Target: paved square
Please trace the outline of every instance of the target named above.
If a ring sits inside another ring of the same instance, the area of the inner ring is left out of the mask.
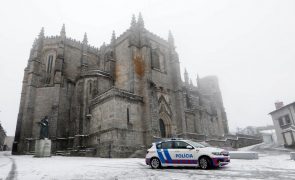
[[[295,179],[295,161],[290,159],[290,156],[288,152],[277,150],[263,150],[256,147],[256,150],[259,151],[259,160],[248,160],[232,159],[230,164],[226,167],[210,170],[203,170],[196,168],[169,168],[154,170],[145,164],[144,159],[135,158],[121,159],[91,158],[93,157],[70,157],[54,156],[50,158],[34,158],[30,155],[18,156],[11,156],[9,152],[0,152],[0,179],[30,179],[111,179],[149,179],[154,180],[161,179],[282,179]]]

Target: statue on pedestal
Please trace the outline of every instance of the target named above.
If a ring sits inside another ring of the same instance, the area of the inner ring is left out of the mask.
[[[38,138],[43,139],[48,138],[48,131],[49,127],[48,129],[49,124],[48,120],[48,116],[46,116],[39,122],[40,126],[40,137]]]
[[[38,140],[36,140],[35,149],[35,156],[33,157],[50,157],[51,155],[51,141],[52,140],[48,139],[49,135],[49,127],[48,116],[46,116],[37,124],[40,124],[40,135]]]

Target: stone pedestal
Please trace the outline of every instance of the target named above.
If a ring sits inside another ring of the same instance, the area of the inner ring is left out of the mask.
[[[290,158],[293,160],[295,160],[295,152],[290,152]]]
[[[35,149],[35,156],[33,157],[50,157],[51,155],[51,140],[50,140],[46,138],[44,139],[36,140]]]

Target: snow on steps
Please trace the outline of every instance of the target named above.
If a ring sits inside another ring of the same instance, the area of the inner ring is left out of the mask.
[[[129,156],[129,158],[141,158],[145,157],[147,150],[145,149],[139,149],[141,150],[136,150],[134,153]]]
[[[70,152],[68,151],[56,151],[55,155],[65,156],[69,156],[70,154]]]

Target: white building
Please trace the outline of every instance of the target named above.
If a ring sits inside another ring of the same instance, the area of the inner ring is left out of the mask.
[[[289,104],[284,106],[282,102],[276,102],[275,104],[276,108],[277,109],[269,113],[272,117],[277,137],[278,143],[290,147],[292,146],[295,147],[295,102]]]

